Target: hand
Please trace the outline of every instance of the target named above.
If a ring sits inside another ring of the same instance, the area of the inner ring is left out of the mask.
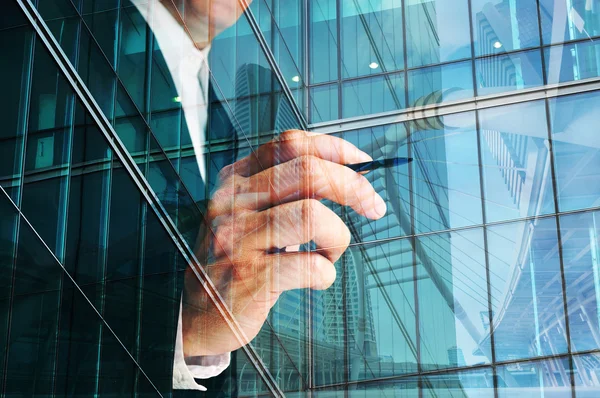
[[[196,277],[190,269],[186,272],[182,314],[184,351],[185,356],[214,355],[233,351],[248,343],[258,334],[272,307],[284,291],[301,288],[326,289],[335,281],[336,275],[334,264],[350,244],[350,231],[338,216],[318,200],[327,199],[350,207],[360,214],[372,219],[379,219],[385,214],[386,205],[364,176],[342,165],[370,161],[371,157],[348,142],[330,135],[318,135],[295,130],[283,133],[279,138],[258,148],[255,153],[223,169],[220,173],[220,185],[209,203],[206,220],[209,229],[204,236],[199,237],[196,252],[211,278],[247,337],[247,341],[238,341],[210,301]],[[275,249],[294,247],[311,241],[317,245],[318,252],[281,252]]]

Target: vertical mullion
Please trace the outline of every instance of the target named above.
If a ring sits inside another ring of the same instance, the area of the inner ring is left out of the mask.
[[[476,131],[477,149],[478,169],[480,190],[483,233],[484,258],[485,264],[487,297],[490,343],[492,374],[492,384],[494,392],[494,397],[498,398],[498,377],[496,371],[495,336],[494,334],[493,311],[489,255],[488,235],[485,199],[485,194],[482,163],[481,132],[480,125],[479,112],[475,110],[475,119]],[[471,0],[469,0],[468,5],[471,51],[471,69],[474,97],[477,97],[477,87],[475,53],[475,36],[472,4]]]
[[[549,159],[552,176],[552,186],[554,198],[554,209],[556,226],[558,250],[559,256],[561,277],[561,281],[565,327],[565,337],[567,340],[567,346],[569,362],[569,369],[571,388],[571,394],[572,398],[576,398],[575,389],[575,376],[573,370],[573,359],[570,332],[570,326],[567,301],[565,270],[562,243],[562,233],[559,212],[558,193],[553,146],[552,131],[553,131],[550,112],[549,98],[544,100],[545,106],[548,140]]]

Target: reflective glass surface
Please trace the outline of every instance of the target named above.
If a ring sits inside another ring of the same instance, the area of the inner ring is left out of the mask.
[[[581,94],[554,98],[549,101],[555,166],[558,204],[561,211],[581,209],[597,206],[600,202],[600,186],[597,182],[599,177],[597,171],[600,166],[600,155],[595,129],[590,127],[597,125],[600,121],[600,117],[596,111],[600,101],[600,96],[598,92]]]
[[[474,36],[473,41],[476,55],[482,55],[495,54],[533,47],[540,45],[539,35],[537,2],[535,0],[515,1],[491,0],[472,0],[471,4]]]
[[[408,67],[414,67],[435,64],[471,57],[471,40],[469,27],[468,0],[449,1],[445,0],[412,0],[405,2],[407,29],[407,41]]]
[[[598,135],[598,0],[374,0],[253,1],[249,12],[214,40],[209,53],[210,83],[204,106],[207,126],[202,147],[194,143],[176,82],[155,34],[131,1],[55,0],[34,2],[50,32],[116,133],[96,125],[89,103],[84,103],[57,66],[61,60],[51,54],[15,2],[8,2],[0,19],[0,47],[3,52],[0,153],[0,396],[176,396],[187,393],[173,390],[173,350],[184,272],[189,266],[181,247],[194,247],[208,200],[219,186],[219,171],[288,129],[311,129],[347,140],[377,160],[412,159],[363,173],[388,206],[384,217],[370,221],[348,207],[323,201],[349,227],[352,243],[335,266],[338,277],[330,288],[322,291],[299,289],[282,293],[251,346],[284,396],[351,397],[597,397],[600,393],[600,309]],[[243,350],[231,352],[231,365],[218,376],[201,381],[210,397],[271,396],[272,392]],[[177,30],[171,44],[177,54],[187,33]],[[123,161],[109,143],[116,143],[133,162]],[[172,2],[185,16],[184,0]],[[198,160],[207,163],[204,181]],[[300,250],[315,250],[315,244],[305,244]],[[143,177],[132,179],[136,167]],[[308,115],[308,126],[298,115]]]
[[[476,62],[477,90],[478,95],[486,95],[536,87],[543,85],[543,77],[541,55],[539,49],[522,53],[513,53],[479,59]]]
[[[558,240],[555,218],[528,221],[489,227],[487,233],[492,307],[496,360],[503,361],[540,356],[563,354],[567,352],[568,342],[566,338],[566,331]]]
[[[471,62],[461,62],[441,66],[437,66],[421,69],[411,70],[408,74],[408,102],[410,106],[418,106],[427,105],[468,98],[474,95]]]
[[[553,213],[555,209],[552,184],[551,161],[550,156],[545,105],[543,101],[485,109],[479,112],[479,133],[485,201],[486,221],[493,222]],[[509,157],[505,156],[506,153],[511,153]]]

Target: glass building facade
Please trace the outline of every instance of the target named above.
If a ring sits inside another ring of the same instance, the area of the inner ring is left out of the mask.
[[[433,397],[599,397],[600,391],[600,136],[596,130],[600,123],[600,0],[311,0],[299,1],[255,0],[238,22],[215,39],[210,52],[211,92],[205,151],[208,166],[206,184],[201,179],[178,95],[153,32],[129,0],[11,0],[4,3],[0,31],[3,129],[0,133],[0,348],[0,396],[198,396]],[[231,366],[220,376],[203,382],[208,393],[172,391],[173,342],[177,316],[182,272],[195,262],[192,247],[220,169],[286,130],[299,128],[342,137],[377,159],[410,156],[413,163],[377,169],[365,175],[387,203],[387,216],[372,222],[348,208],[325,202],[348,224],[353,242],[338,263],[336,283],[325,291],[294,290],[283,294],[253,343],[233,353]],[[172,0],[185,13],[184,1]]]

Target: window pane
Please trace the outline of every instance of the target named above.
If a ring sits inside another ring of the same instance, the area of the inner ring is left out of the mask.
[[[409,106],[418,106],[429,105],[444,102],[469,98],[474,95],[472,70],[470,61],[409,71],[408,78]]]
[[[105,226],[109,210],[109,200],[108,195],[109,191],[108,172],[102,171],[93,173],[85,173],[71,178],[68,216],[65,266],[77,283],[82,284],[96,283],[104,280],[104,262],[106,258],[106,239],[107,231]]]
[[[511,398],[518,396],[532,398],[557,397],[571,397],[571,391],[569,375],[570,371],[569,361],[568,357],[559,357],[559,358],[533,362],[527,362],[501,366],[497,368],[498,386],[498,398]]]
[[[486,217],[487,222],[494,222],[544,214],[554,213],[554,196],[552,190],[552,180],[550,155],[547,144],[548,138],[546,114],[544,102],[538,101],[481,110],[479,114],[480,142],[485,197]]]
[[[332,306],[325,312],[326,322],[334,316],[344,321],[348,336],[348,356],[350,375],[350,380],[363,380],[417,372],[416,319],[414,289],[413,242],[410,238],[388,242],[354,247],[345,254],[342,261],[345,267],[346,292],[345,297],[346,302],[345,313],[335,314]],[[330,328],[329,335],[336,329]]]
[[[342,117],[346,118],[372,114],[401,109],[405,108],[404,74],[394,74],[385,76],[367,78],[344,83],[342,91],[342,102],[343,106],[342,113]]]
[[[116,166],[113,170],[110,203],[110,210],[109,233],[106,278],[108,280],[134,276],[139,274],[139,266],[140,260],[139,251],[140,229],[141,195],[125,168]]]
[[[408,67],[421,66],[440,63],[467,58],[471,56],[471,40],[470,36],[468,2],[467,0],[413,0],[404,2],[406,8]]]
[[[514,53],[480,59],[476,60],[477,80],[477,91],[478,95],[485,95],[503,92],[526,89],[542,85],[543,81],[541,58],[541,52],[538,50],[521,53]]]
[[[565,215],[560,218],[561,226],[561,236],[566,288],[568,303],[570,334],[572,351],[577,352],[600,348],[600,272],[599,255],[600,214],[596,212],[587,212],[582,214]]]
[[[487,281],[485,265],[485,254],[482,228],[417,238],[416,244],[417,264],[416,276],[419,305],[419,328],[421,348],[421,367],[424,371],[445,368],[454,368],[492,362],[491,347],[488,335],[489,315]]]
[[[538,46],[540,45],[537,4],[535,0],[510,1],[494,0],[472,0],[474,42],[476,55],[482,55],[495,54]]]
[[[488,227],[489,261],[496,357],[497,361],[503,361],[540,356],[567,353],[567,347],[563,296],[556,222],[554,218],[545,218],[538,220]]]
[[[598,77],[600,76],[600,62],[597,57],[600,52],[600,46],[594,42],[587,41],[579,43],[555,46],[545,49],[546,64],[547,70],[547,80],[549,84],[553,84],[579,80]]]
[[[600,126],[600,115],[597,111],[600,105],[600,92],[588,93],[555,98],[549,100],[552,125],[552,135],[555,158],[556,181],[559,207],[561,211],[566,211],[598,206],[600,202],[600,160],[599,142],[596,129],[589,126]]]
[[[596,353],[584,355],[578,355],[573,357],[573,362],[575,382],[575,396],[578,398],[596,398],[600,393],[600,381],[598,380],[597,373],[600,367],[600,354]]]
[[[600,24],[600,13],[599,9],[600,3],[598,0],[576,0],[570,1],[540,0],[540,5],[542,28],[543,40],[544,44],[557,43],[573,40],[590,38],[598,35],[598,28]]]
[[[412,172],[412,188],[415,231],[420,233],[472,225],[482,224],[482,211],[477,140],[474,113],[461,113],[414,121],[411,125],[410,146],[414,161],[410,164]]]
[[[378,1],[360,1],[343,1],[342,38],[342,71],[343,77],[354,77],[368,75],[375,73],[399,70],[404,68],[403,34],[402,19],[402,4],[400,0]]]
[[[456,397],[473,398],[490,398],[494,397],[493,380],[493,372],[491,368],[484,367],[479,369],[468,371],[437,375],[424,377],[422,381],[424,397],[439,398],[452,398]]]
[[[311,12],[310,15],[309,39],[310,53],[310,84],[314,84],[336,80],[338,76],[337,36],[336,17],[337,19],[336,0],[311,0],[310,5]]]
[[[26,181],[23,187],[23,194],[21,208],[24,214],[52,251],[60,257],[61,246],[64,230],[64,213],[66,205],[65,184],[67,179],[63,178],[47,178],[36,181]]]
[[[0,50],[4,58],[11,61],[0,63],[0,80],[3,90],[3,94],[0,98],[0,108],[2,112],[3,127],[0,131],[0,184],[6,188],[17,184],[22,165],[21,161],[23,140],[28,116],[25,112],[28,100],[27,95],[30,78],[30,48],[33,42],[30,27],[14,29],[0,31]],[[20,10],[14,10],[15,5],[6,4],[3,10],[2,25],[14,23],[23,23]],[[8,17],[14,17],[14,20],[8,21]],[[19,13],[19,18],[14,14]]]
[[[325,86],[321,86],[310,88],[311,110],[310,118],[313,123],[323,122],[337,119],[339,118],[338,111],[338,85],[329,85]]]

